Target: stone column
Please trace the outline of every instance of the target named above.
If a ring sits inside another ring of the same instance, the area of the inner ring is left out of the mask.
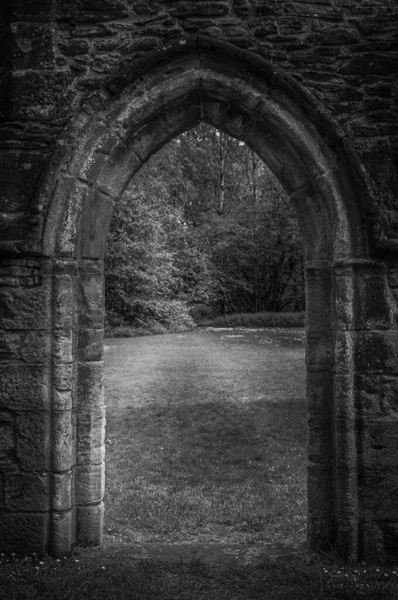
[[[326,550],[334,543],[335,532],[333,492],[333,357],[334,332],[331,326],[332,322],[331,307],[332,296],[331,267],[327,262],[313,261],[306,264],[306,311],[307,329],[306,348],[308,427],[308,540],[311,547]]]
[[[4,552],[43,552],[48,548],[51,523],[50,514],[51,510],[52,414],[52,363],[51,359],[52,349],[51,331],[52,327],[52,263],[30,257],[20,258],[1,258],[0,263],[0,548]]]
[[[52,510],[50,545],[52,556],[65,556],[72,550],[75,540],[76,521],[74,491],[74,486],[76,459],[76,404],[74,383],[76,370],[75,362],[76,354],[75,330],[76,328],[75,307],[76,261],[72,259],[60,259],[53,262],[53,318],[52,339],[53,343],[52,362],[52,390],[53,394],[52,417]]]
[[[77,542],[82,545],[102,545],[104,479],[105,467],[104,462],[105,448],[104,444],[105,424],[105,414],[103,384],[103,328],[104,314],[103,269],[102,260],[82,259],[79,265],[79,274],[77,290],[78,324],[77,355],[77,389],[76,393],[77,409],[77,456],[75,497],[77,514]]]
[[[398,557],[398,419],[397,401],[398,379],[398,332],[396,326],[396,301],[388,285],[386,265],[380,261],[359,260],[336,263],[334,270],[337,324],[335,376],[335,471],[336,517],[338,525],[337,547],[340,554],[348,558],[376,562],[396,561]]]

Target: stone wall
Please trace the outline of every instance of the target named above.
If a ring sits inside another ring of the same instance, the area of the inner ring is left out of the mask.
[[[104,473],[104,395],[102,385],[103,282],[102,261],[112,208],[135,172],[164,143],[203,120],[247,142],[278,176],[296,206],[307,254],[307,349],[309,540],[312,547],[335,547],[342,557],[377,562],[398,561],[398,457],[396,452],[398,357],[397,299],[398,281],[397,128],[398,8],[394,0],[318,0],[314,1],[180,0],[11,0],[0,8],[0,323],[0,548],[7,551],[50,551],[58,557],[69,553],[75,543],[100,545],[102,540]]]

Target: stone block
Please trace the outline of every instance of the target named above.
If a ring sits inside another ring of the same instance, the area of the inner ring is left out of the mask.
[[[96,188],[114,199],[123,191],[134,174],[138,171],[141,166],[142,162],[134,152],[124,144],[120,143],[105,162],[103,167],[95,182]]]
[[[389,330],[385,331],[371,331],[367,332],[363,331],[353,332],[352,337],[354,343],[356,368],[358,371],[379,372],[387,374],[398,374],[398,331],[394,330]]]
[[[47,364],[51,353],[51,335],[49,332],[37,331],[20,334],[19,358],[24,362],[32,364]]]
[[[62,512],[71,510],[72,506],[72,492],[74,489],[74,472],[72,470],[64,473],[52,473],[52,510]]]
[[[314,415],[318,414],[323,415],[331,415],[333,408],[333,375],[331,371],[307,371],[306,381],[307,404],[310,415]]]
[[[80,329],[78,335],[78,341],[79,361],[83,362],[102,361],[103,357],[103,329]]]
[[[114,199],[98,190],[94,190],[83,209],[81,223],[79,243],[79,253],[82,258],[101,259],[104,257],[108,232],[114,208]]]
[[[52,460],[53,470],[58,472],[69,471],[72,467],[72,446],[73,442],[72,423],[72,411],[68,410],[62,411],[58,410],[54,410],[52,414],[52,423],[53,431],[52,435],[53,439]]]
[[[308,463],[308,519],[307,523],[308,537],[309,542],[313,548],[325,549],[329,548],[333,540],[335,524],[334,519],[334,509],[333,470],[332,465]]]
[[[102,502],[93,506],[78,506],[76,509],[76,543],[83,546],[102,546],[103,540],[103,529],[104,507]]]
[[[15,419],[16,447],[16,459],[19,466],[22,470],[33,471],[41,471],[50,469],[51,452],[50,439],[50,414],[47,412],[15,412]]]
[[[331,316],[330,312],[331,304],[331,271],[330,267],[321,268],[311,267],[306,267],[306,299],[307,329],[308,335],[316,335],[317,332],[323,332],[328,330],[331,325]]]
[[[53,512],[51,516],[51,555],[55,558],[62,558],[70,555],[72,551],[74,543],[73,536],[75,525],[74,511],[68,510],[69,511],[57,512]]]
[[[393,419],[389,420],[383,419],[364,419],[357,419],[356,426],[357,433],[358,457],[363,467],[373,469],[379,469],[398,468],[398,419]]]
[[[55,330],[53,333],[53,356],[55,361],[61,363],[68,363],[72,362],[73,352],[73,336],[71,330],[63,331]]]
[[[0,410],[0,461],[12,461],[15,453],[15,418],[12,412],[3,410]]]
[[[49,155],[44,152],[11,149],[0,151],[0,187],[1,191],[0,204],[0,212],[6,213],[23,212],[28,210],[39,177],[47,160]]]
[[[31,554],[35,552],[42,556],[47,551],[49,527],[49,513],[18,513],[0,512],[0,551],[7,554],[12,552],[16,552],[25,555]]]
[[[42,70],[35,70],[28,69],[13,71],[10,76],[10,83],[11,97],[9,118],[13,120],[36,120],[40,122],[45,122],[60,118],[63,116],[62,110],[68,106],[68,102],[59,103],[59,99],[62,94],[67,95],[67,87],[69,83],[70,75],[64,71],[54,72],[48,69]]]
[[[49,220],[47,228],[51,227],[51,236],[55,239],[51,242],[51,246],[56,248],[57,256],[72,257],[76,256],[78,235],[81,214],[84,205],[88,200],[92,192],[91,188],[86,184],[69,175],[63,174],[58,178],[57,187],[55,193],[60,199],[53,213],[50,213]]]
[[[73,379],[73,363],[62,363],[60,364],[55,364],[53,370],[53,380],[54,388],[60,392],[71,391],[72,387]]]
[[[55,32],[51,23],[25,22],[15,22],[11,24],[11,33],[13,49],[13,61],[15,69],[51,69],[54,65],[54,46],[53,37]]]
[[[39,4],[34,0],[13,0],[10,5],[11,14],[14,20],[27,22],[31,21],[42,22],[48,22],[56,0],[41,0]]]
[[[95,273],[86,272],[88,273],[82,273],[77,284],[77,300],[79,313],[78,314],[78,322],[80,327],[90,329],[99,329],[103,328],[104,316],[104,311],[103,276],[101,272]]]
[[[354,341],[352,335],[348,332],[337,331],[335,342],[335,371],[340,374],[349,375],[353,373],[355,368],[354,355]]]
[[[397,419],[398,415],[398,377],[394,376],[380,375],[380,413],[383,415],[387,415],[392,418]]]
[[[93,23],[116,20],[125,18],[129,16],[129,10],[124,1],[120,0],[60,0],[58,7],[59,13],[63,19],[69,19],[76,20],[83,23]]]
[[[77,426],[77,465],[101,464],[105,457],[105,447],[104,443],[105,437],[105,408],[99,407],[95,407],[87,410],[79,410]]]
[[[348,417],[344,418],[336,419],[334,425],[334,441],[335,461],[336,467],[340,470],[356,470],[358,460],[357,453],[357,434],[355,430],[355,420]]]
[[[334,377],[334,418],[352,423],[355,418],[356,413],[355,408],[356,397],[354,384],[355,380],[354,375],[350,373],[346,374],[340,374],[336,373]]]
[[[307,335],[306,342],[306,363],[308,371],[319,371],[323,372],[332,370],[334,359],[333,355],[332,338],[329,330],[314,336]]]
[[[360,545],[360,552],[359,559],[368,563],[369,564],[384,564],[388,561],[387,550],[385,543],[382,524],[374,520],[368,521],[360,521],[358,534]]]
[[[2,406],[11,410],[44,411],[48,409],[51,403],[50,376],[50,371],[47,365],[10,364],[0,366],[0,380],[1,400]]]
[[[120,138],[102,123],[97,123],[89,131],[89,133],[85,134],[80,138],[78,147],[69,165],[68,170],[70,174],[91,183],[95,182],[105,163],[110,153],[120,142]]]
[[[57,329],[69,330],[73,327],[74,305],[74,286],[75,284],[73,274],[62,273],[54,275],[54,303],[53,307],[54,313],[54,322]]]
[[[45,277],[41,286],[36,287],[4,288],[0,288],[0,329],[11,330],[51,330],[51,282],[49,278]]]
[[[7,473],[5,479],[5,509],[12,512],[47,512],[50,507],[50,479],[48,474],[36,472],[34,473]]]
[[[373,330],[393,328],[394,322],[394,314],[393,301],[386,277],[384,264],[368,261],[358,261],[351,263],[336,263],[335,270],[336,309],[339,327],[343,329],[354,329],[359,330],[364,329]]]
[[[77,465],[75,473],[75,494],[76,504],[82,506],[92,504],[98,504],[103,498],[105,490],[105,467],[104,463],[97,465]]]
[[[103,406],[104,402],[103,393],[103,361],[98,362],[78,363],[77,386],[77,395],[79,400],[78,405],[80,410],[86,410],[90,407],[93,408],[99,406]]]
[[[361,467],[358,471],[358,488],[361,517],[366,520],[376,520],[394,521],[398,523],[398,466],[394,468],[388,469],[368,469]]]
[[[64,391],[54,388],[53,393],[53,406],[54,410],[67,411],[72,409],[72,392],[69,390]]]
[[[324,463],[331,464],[334,456],[333,434],[332,423],[330,416],[321,416],[317,415],[315,416],[310,416],[308,420],[308,459],[313,463],[319,464]]]

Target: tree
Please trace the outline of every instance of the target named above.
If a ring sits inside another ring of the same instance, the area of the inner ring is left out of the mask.
[[[164,327],[175,327],[178,322],[187,322],[187,308],[195,304],[218,305],[223,312],[278,310],[286,308],[302,309],[304,300],[303,287],[303,261],[298,227],[293,210],[283,190],[260,159],[240,142],[204,124],[173,140],[143,167],[119,202],[111,224],[106,261],[106,298],[108,321],[112,324],[121,323],[134,325],[159,323]]]

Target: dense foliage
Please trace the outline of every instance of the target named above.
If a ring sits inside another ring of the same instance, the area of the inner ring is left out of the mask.
[[[108,324],[112,326],[123,324],[138,327],[155,327],[174,330],[190,324],[189,309],[202,310],[203,315],[261,311],[302,310],[304,302],[303,259],[298,226],[294,212],[284,191],[259,158],[242,143],[208,126],[203,125],[172,141],[142,168],[117,205],[110,229],[106,259],[106,300]]]

